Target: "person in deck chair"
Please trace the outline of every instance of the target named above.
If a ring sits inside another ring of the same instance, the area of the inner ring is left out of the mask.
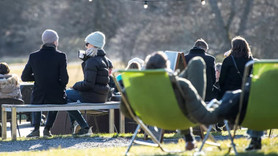
[[[206,104],[203,99],[199,93],[205,92],[205,64],[204,60],[200,57],[194,57],[188,64],[187,68],[183,71],[182,71],[180,75],[176,77],[178,84],[181,88],[182,92],[180,92],[173,84],[173,88],[176,95],[177,100],[181,109],[187,117],[191,122],[196,123],[207,125],[219,123],[225,119],[234,124],[239,108],[239,102],[240,98],[241,90],[231,91],[227,91],[221,100],[221,101],[214,100],[212,107],[206,109]],[[162,52],[156,52],[146,57],[146,69],[160,69],[164,68],[167,72],[172,72],[169,67],[167,55]],[[121,110],[125,116],[130,117],[130,116],[123,102],[121,104]],[[247,99],[245,96],[243,105],[247,105]],[[192,67],[194,72],[189,72]],[[199,73],[198,76],[192,76],[197,73]],[[199,84],[194,87],[193,83]],[[243,119],[241,118],[239,123],[241,123]],[[199,74],[203,72],[203,76]],[[249,94],[244,94],[248,97]]]

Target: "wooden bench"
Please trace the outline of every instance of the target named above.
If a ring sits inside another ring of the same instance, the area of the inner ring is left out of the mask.
[[[109,133],[114,133],[114,109],[119,109],[120,105],[120,101],[109,101],[111,102],[99,103],[79,103],[59,104],[53,104],[35,105],[27,104],[21,105],[3,104],[2,107],[2,140],[7,139],[7,112],[11,112],[11,132],[12,140],[16,140],[17,135],[16,130],[16,120],[17,112],[30,112],[51,111],[59,111],[80,110],[96,110],[105,109],[109,110]],[[120,115],[120,133],[124,133],[125,131],[124,117],[121,112]]]

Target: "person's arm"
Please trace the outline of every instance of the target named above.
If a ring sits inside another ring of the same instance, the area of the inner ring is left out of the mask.
[[[63,54],[62,57],[62,61],[60,63],[60,71],[59,69],[60,73],[60,81],[62,86],[65,87],[66,87],[66,86],[68,83],[69,78],[67,70],[67,59],[65,54]]]
[[[89,61],[85,63],[84,70],[84,80],[82,81],[76,82],[73,87],[73,89],[79,90],[80,91],[84,91],[89,90],[94,88],[97,74],[97,70],[96,63],[91,61],[89,63]]]
[[[128,107],[127,109],[126,105],[122,99],[120,105],[120,110],[124,116],[130,119],[132,119],[132,118],[129,111],[128,112]],[[128,100],[126,94],[125,89],[122,90],[124,97],[125,95],[127,102]]]
[[[215,84],[216,80],[215,67],[215,60],[213,57],[213,62],[211,71],[212,75],[211,74],[212,78],[212,84]]]
[[[31,55],[30,54],[28,62],[26,63],[28,64],[26,64],[21,76],[22,81],[26,82],[27,81],[35,81],[34,74],[32,70],[31,64],[30,63],[31,59]]]
[[[225,83],[226,77],[227,79],[228,65],[227,58],[225,58],[222,64],[220,75],[219,80],[219,85],[221,90],[222,96],[223,94],[224,91],[223,91]]]

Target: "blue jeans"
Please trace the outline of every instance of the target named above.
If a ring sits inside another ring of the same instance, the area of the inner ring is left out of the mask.
[[[75,110],[77,111],[68,111],[72,125],[75,122],[73,121],[77,121],[77,122],[81,127],[82,128],[88,128],[89,126],[84,118],[81,114],[79,110]],[[77,102],[79,99],[82,103],[82,99],[79,91],[73,89],[69,89],[67,90],[66,91],[67,97],[67,101],[68,103]]]
[[[249,129],[248,128],[247,133],[251,138],[261,138],[263,136],[264,132],[265,131],[257,131]]]
[[[47,118],[45,128],[50,129],[52,127],[57,115],[57,111],[49,111],[47,115]],[[35,128],[39,128],[41,120],[41,112],[32,112],[32,124]]]

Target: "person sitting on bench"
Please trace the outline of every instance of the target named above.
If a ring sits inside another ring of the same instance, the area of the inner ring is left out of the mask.
[[[19,81],[17,75],[13,74],[9,74],[10,72],[10,70],[8,64],[5,62],[1,62],[0,65],[0,109],[2,104],[7,103],[7,101],[14,100],[20,100],[22,99],[22,95],[20,89]],[[0,123],[0,136],[2,136],[2,126]],[[0,113],[0,122],[2,119],[1,114],[1,110]]]
[[[6,98],[21,99],[22,97],[20,89],[19,80],[17,75],[13,74],[9,74],[10,70],[8,64],[4,62],[1,62],[0,65],[0,97],[1,99]]]

